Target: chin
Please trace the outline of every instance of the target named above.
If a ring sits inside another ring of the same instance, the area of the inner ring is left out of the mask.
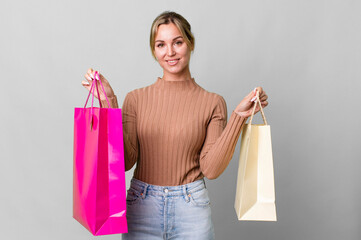
[[[167,69],[167,73],[168,72],[175,75],[182,73],[184,70],[185,69],[178,70],[180,69],[174,70],[175,69],[171,70]]]
[[[171,67],[171,68],[168,66],[164,66],[163,69],[168,72],[173,74],[182,73],[180,72],[184,71],[185,67],[181,68],[177,66],[178,67]]]

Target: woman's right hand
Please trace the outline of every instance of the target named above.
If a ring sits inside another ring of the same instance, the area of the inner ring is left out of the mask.
[[[262,87],[257,87],[246,96],[239,104],[234,111],[239,115],[244,117],[247,118],[251,116],[253,109],[253,108],[257,93],[263,109],[264,108],[268,105],[268,100],[267,102],[268,97],[264,90],[263,91]],[[256,114],[260,109],[259,105],[257,104],[256,103],[255,113],[253,114]]]
[[[89,68],[87,72],[84,76],[86,80],[84,80],[83,79],[82,84],[89,92],[94,78],[95,70],[94,70],[91,68]],[[99,71],[98,70],[98,74],[103,85],[106,95],[108,98],[112,98],[114,95],[113,89],[111,87],[109,83],[104,76],[99,73]],[[100,96],[100,100],[106,100],[103,90],[99,83],[98,88]],[[95,88],[94,95],[97,99],[98,97],[98,95],[96,90]]]

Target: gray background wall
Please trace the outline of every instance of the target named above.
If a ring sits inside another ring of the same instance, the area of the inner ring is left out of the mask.
[[[196,48],[191,60],[191,72],[197,83],[210,91],[219,93],[227,100],[228,116],[246,94],[257,86],[262,86],[268,94],[270,104],[265,110],[272,132],[278,222],[238,222],[233,208],[240,141],[229,166],[218,179],[206,182],[210,192],[216,239],[262,240],[361,239],[361,227],[361,177],[359,173],[361,166],[359,95],[361,61],[360,1],[343,0],[313,1],[280,0],[268,1],[158,1],[56,1],[52,0],[16,1],[2,0],[0,11],[1,122],[0,127],[0,239],[120,239],[120,235],[93,237],[72,218],[72,177],[73,109],[84,104],[87,92],[80,83],[88,67],[99,70],[111,83],[122,105],[125,94],[131,90],[151,84],[162,74],[161,69],[152,58],[148,47],[149,29],[154,18],[164,10],[176,10],[189,20],[196,38]],[[128,185],[133,172],[127,172]]]

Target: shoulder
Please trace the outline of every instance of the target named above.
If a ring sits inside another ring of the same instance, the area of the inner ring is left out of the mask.
[[[129,101],[135,103],[136,103],[138,99],[144,95],[150,89],[151,85],[143,87],[139,88],[137,88],[132,90],[126,94],[124,102],[125,101]]]
[[[127,96],[128,95],[133,98],[135,99],[139,99],[138,98],[143,96],[150,92],[154,87],[154,82],[153,84],[145,86],[146,87],[137,88],[129,92],[128,92]]]
[[[208,110],[204,110],[208,112],[208,122],[212,119],[217,119],[226,120],[227,116],[227,106],[224,97],[217,93],[208,91],[201,87],[199,87],[199,94],[201,97],[204,104],[201,104]]]
[[[207,104],[206,108],[208,113],[207,122],[213,121],[218,122],[220,122],[221,127],[225,127],[225,124],[227,120],[227,107],[225,99],[219,94],[205,90],[203,90],[201,95],[207,99],[203,99]]]
[[[221,107],[227,108],[226,107],[226,102],[224,98],[219,94],[205,90],[204,88],[200,87],[200,91],[203,97],[206,98],[207,102],[209,103],[212,108]]]

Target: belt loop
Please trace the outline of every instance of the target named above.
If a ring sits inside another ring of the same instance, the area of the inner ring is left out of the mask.
[[[189,202],[189,197],[187,192],[186,185],[183,185],[183,193],[185,197],[186,202]]]
[[[148,184],[145,184],[143,191],[141,194],[142,198],[144,199],[147,193]]]
[[[206,183],[203,177],[202,180],[204,184],[205,188],[208,188],[206,187]]]

